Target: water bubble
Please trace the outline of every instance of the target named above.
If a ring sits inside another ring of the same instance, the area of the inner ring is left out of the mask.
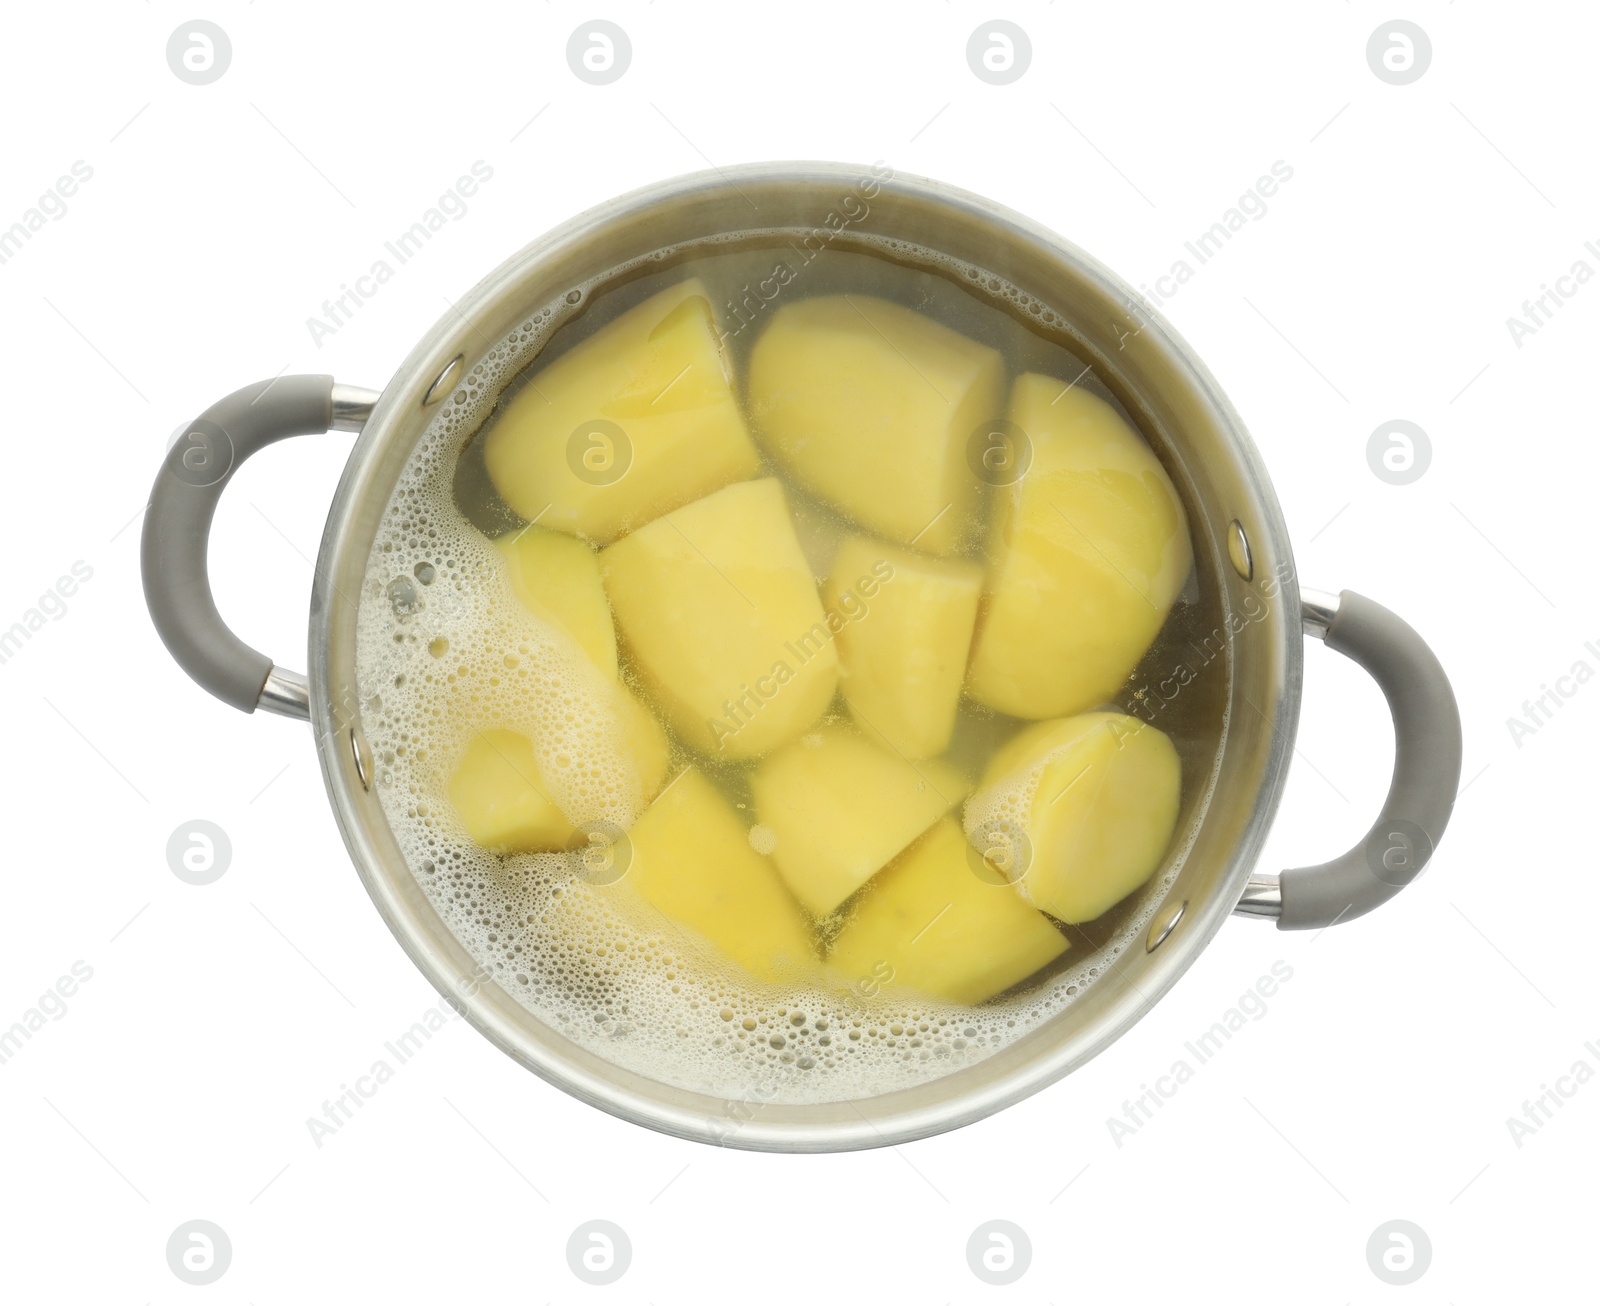
[[[415,585],[407,577],[396,577],[389,585],[387,591],[390,604],[397,617],[405,619],[415,614],[421,605]]]

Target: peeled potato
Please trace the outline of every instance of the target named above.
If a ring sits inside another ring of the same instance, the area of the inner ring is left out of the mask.
[[[1185,511],[1170,480],[1152,451],[1109,405],[1088,392],[1039,374],[1024,374],[1013,385],[1009,418],[1030,437],[1032,463],[1017,483],[996,489],[988,549],[990,569],[967,679],[967,692],[976,700],[1005,713],[1031,719],[1058,717],[1106,702],[1123,683],[1159,631],[1193,564]]]
[[[977,504],[977,483],[966,461],[971,433],[1000,414],[1005,370],[999,354],[908,308],[870,296],[832,295],[807,299],[781,307],[752,350],[747,386],[752,422],[765,448],[795,479],[862,525],[895,541],[942,554],[955,551]]]
[[[963,797],[970,789],[965,779],[941,761],[911,763],[845,725],[833,724],[802,738],[765,760],[750,777],[758,820],[777,837],[771,856],[795,897],[816,916],[826,916]]]
[[[600,571],[633,666],[672,727],[693,747],[721,758],[740,759],[758,756],[802,734],[826,709],[837,684],[837,656],[810,567],[801,551],[780,483],[769,478],[731,485],[646,526],[603,551]]]
[[[468,743],[464,757],[447,785],[448,798],[472,840],[481,846],[512,853],[562,850],[576,831],[552,796],[535,759],[532,741],[525,735],[505,729],[488,729],[475,734]]]
[[[625,756],[632,762],[640,787],[639,793],[643,802],[649,802],[659,792],[669,766],[671,750],[664,729],[654,714],[623,686],[618,685],[613,699],[618,738],[621,742]]]
[[[828,959],[832,967],[855,979],[921,992],[954,1002],[976,1004],[1027,978],[1066,950],[1069,942],[1051,923],[1004,882],[994,883],[973,871],[969,846],[955,817],[945,817],[876,877],[838,935]]]
[[[895,750],[913,759],[941,754],[950,743],[965,672],[982,581],[982,568],[968,562],[939,560],[856,535],[841,544],[825,594],[828,609],[847,618],[837,636],[842,691],[852,712],[871,734],[879,735]]]
[[[482,846],[507,854],[565,850],[577,832],[572,817],[595,815],[566,810],[569,798],[563,786],[542,768],[531,737],[502,727],[478,731],[468,740],[463,757],[447,783],[446,795],[472,840]],[[598,686],[617,748],[616,758],[631,771],[632,797],[641,808],[659,792],[670,760],[669,744],[660,723],[623,685],[613,683]]]
[[[815,946],[809,924],[769,860],[753,849],[744,823],[703,774],[691,767],[676,778],[629,830],[630,860],[622,883],[672,920],[696,932],[753,975],[770,980],[793,979],[816,967]]]
[[[965,812],[966,833],[977,848],[1004,847],[1014,860],[1017,887],[1036,907],[1069,924],[1094,920],[1146,882],[1161,863],[1172,838],[1179,810],[1182,767],[1172,742],[1162,731],[1133,717],[1113,712],[1100,712],[1032,725],[996,752]]]
[[[515,512],[540,525],[607,543],[654,518],[758,470],[758,459],[736,400],[705,287],[695,278],[659,293],[620,316],[536,372],[496,418],[484,438],[484,462],[495,489]]]
[[[588,543],[569,535],[532,527],[494,541],[505,561],[512,589],[522,603],[536,615],[566,631],[597,666],[613,677],[617,672],[617,649],[611,610],[603,588],[597,556]]]

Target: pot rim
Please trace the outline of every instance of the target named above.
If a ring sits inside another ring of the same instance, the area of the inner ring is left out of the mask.
[[[1140,984],[1115,987],[1093,1029],[1019,1056],[1006,1055],[1033,1044],[1042,1028],[967,1069],[1017,1063],[954,1094],[918,1104],[905,1090],[852,1102],[857,1121],[831,1119],[829,1110],[781,1106],[778,1119],[759,1105],[730,1129],[724,1121],[735,1104],[674,1088],[616,1066],[545,1026],[492,981],[480,980],[476,964],[438,918],[393,845],[364,761],[353,663],[355,613],[377,519],[395,487],[385,470],[399,440],[416,440],[434,414],[418,417],[436,380],[458,354],[484,353],[499,340],[474,324],[530,305],[510,302],[517,286],[532,272],[578,250],[599,231],[693,197],[758,185],[847,186],[868,172],[860,166],[813,162],[770,162],[701,171],[645,186],[583,212],[527,245],[486,276],[422,338],[385,388],[350,455],[328,514],[313,585],[308,659],[312,721],[328,795],[351,858],[380,914],[413,962],[482,1035],[547,1082],[620,1118],[683,1138],[756,1150],[816,1152],[894,1145],[965,1125],[1036,1093],[1110,1046],[1171,988],[1233,911],[1276,814],[1293,745],[1303,682],[1299,597],[1287,532],[1264,465],[1237,414],[1202,362],[1164,319],[1103,265],[1042,225],[969,192],[929,179],[897,174],[881,183],[886,192],[944,206],[1025,242],[1110,298],[1139,307],[1142,341],[1186,385],[1186,397],[1203,406],[1231,454],[1241,495],[1248,497],[1255,553],[1288,563],[1273,631],[1280,646],[1272,696],[1252,705],[1270,730],[1258,747],[1259,786],[1218,886],[1202,903],[1188,902],[1180,929],[1164,942]],[[1230,703],[1237,697],[1230,640]],[[451,387],[472,370],[470,361],[458,368]],[[967,1077],[963,1070],[931,1084]],[[1234,611],[1224,589],[1223,611]]]

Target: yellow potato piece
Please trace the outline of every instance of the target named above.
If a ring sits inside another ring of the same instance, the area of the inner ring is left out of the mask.
[[[484,847],[508,853],[556,851],[566,848],[575,831],[552,796],[535,759],[532,741],[524,734],[504,729],[488,729],[475,734],[468,742],[465,755],[447,785],[448,798],[473,841]]]
[[[745,824],[701,772],[690,767],[672,782],[628,832],[632,855],[621,883],[677,923],[697,933],[754,976],[773,981],[802,978],[817,968],[815,945],[809,924],[770,861],[752,848]]]
[[[809,566],[801,551],[780,482],[770,478],[731,485],[646,526],[601,552],[601,572],[632,666],[669,723],[694,748],[726,760],[758,756],[798,736],[815,722],[831,700],[837,684],[837,654]]]
[[[736,400],[705,287],[695,278],[659,293],[625,313],[537,371],[494,420],[485,436],[484,463],[497,492],[515,512],[539,525],[607,543],[666,512],[758,471],[758,457]]]
[[[938,760],[913,764],[845,725],[835,723],[803,737],[764,761],[752,774],[750,783],[759,821],[777,837],[771,856],[795,897],[816,916],[827,916],[888,862],[963,798],[971,787],[956,771]]]
[[[467,742],[463,756],[446,785],[446,795],[473,841],[501,853],[562,851],[570,847],[576,835],[575,825],[563,805],[563,790],[541,768],[532,738],[517,731],[496,727],[476,731]],[[641,809],[659,793],[670,762],[670,746],[660,723],[625,687],[614,682],[600,685],[621,760],[632,768],[633,796]],[[590,677],[597,674],[594,668],[582,663]]]
[[[1017,484],[996,489],[989,544],[990,568],[967,680],[967,692],[977,701],[1011,715],[1040,720],[1072,713],[1106,702],[1127,678],[1160,629],[1193,564],[1184,507],[1160,463],[1139,436],[1102,399],[1053,378],[1028,373],[1015,380],[1009,419],[1028,433],[1032,462]]]
[[[838,936],[828,960],[833,967],[854,979],[897,989],[907,988],[958,1003],[976,1004],[1020,982],[1066,951],[1069,940],[1004,882],[991,882],[973,871],[961,825],[952,815],[942,820],[873,880]]]
[[[936,559],[865,537],[853,536],[841,544],[825,594],[828,609],[847,618],[837,637],[841,687],[849,708],[866,729],[909,758],[939,755],[949,746],[966,668],[983,575],[977,564]]]
[[[995,752],[964,816],[967,835],[976,848],[1014,850],[1018,826],[1026,840],[1011,873],[1023,895],[1040,909],[1069,924],[1094,920],[1144,884],[1160,865],[1173,836],[1179,812],[1182,766],[1172,742],[1160,729],[1121,713],[1099,712],[1033,725]]]
[[[601,580],[597,555],[587,543],[572,536],[532,526],[494,541],[505,562],[514,594],[532,613],[566,631],[597,666],[613,677],[617,672],[617,646],[610,607]]]
[[[747,387],[752,423],[769,454],[799,482],[864,526],[893,540],[944,555],[959,549],[979,503],[978,484],[966,461],[972,432],[1000,415],[1005,371],[999,354],[906,307],[868,296],[831,295],[804,300],[781,307],[752,350]]]
[[[642,802],[649,802],[657,795],[666,776],[671,759],[671,749],[663,727],[654,714],[623,686],[617,685],[614,700],[618,733],[625,754],[633,763],[639,783]]]

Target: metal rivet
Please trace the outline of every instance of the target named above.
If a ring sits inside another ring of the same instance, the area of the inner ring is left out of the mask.
[[[348,736],[351,754],[359,778],[364,790],[370,792],[373,770],[373,760],[370,748],[362,733],[353,725],[348,731]]]
[[[1169,936],[1182,918],[1187,908],[1187,899],[1165,908],[1157,917],[1151,926],[1147,938],[1146,949],[1147,953],[1153,953]]]
[[[1253,560],[1249,542],[1241,523],[1236,519],[1230,523],[1227,539],[1227,547],[1230,560],[1237,574],[1246,581],[1251,580],[1253,575]]]
[[[462,369],[464,362],[464,355],[458,353],[443,369],[426,392],[422,402],[422,407],[428,407],[442,399],[454,385]]]

